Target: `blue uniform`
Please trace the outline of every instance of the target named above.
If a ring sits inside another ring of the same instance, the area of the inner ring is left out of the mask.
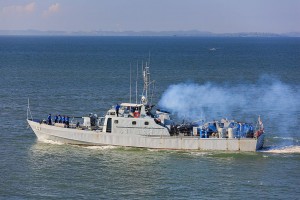
[[[55,119],[55,123],[58,123],[58,116],[56,114]]]
[[[115,108],[116,109],[116,113],[117,117],[118,117],[120,106],[118,103]]]
[[[51,125],[52,123],[51,114],[49,114],[48,119],[48,124]]]
[[[238,122],[237,127],[237,134],[239,138],[240,136],[241,130],[241,126]]]
[[[65,123],[65,116],[63,116],[62,119],[62,123]]]
[[[65,120],[65,122],[68,128],[69,126],[69,117],[67,116]]]

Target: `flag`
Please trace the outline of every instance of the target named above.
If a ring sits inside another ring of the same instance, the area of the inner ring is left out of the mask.
[[[261,130],[265,129],[264,128],[262,121],[260,117],[260,115],[258,119],[259,129]]]

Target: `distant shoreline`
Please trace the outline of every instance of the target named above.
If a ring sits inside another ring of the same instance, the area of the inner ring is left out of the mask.
[[[54,31],[50,31],[28,30],[0,30],[0,36],[104,36],[102,37],[109,36],[132,37],[300,37],[300,33],[296,32],[284,33],[280,34],[274,33],[266,33],[252,32],[230,33],[216,33],[200,31],[195,30],[189,31],[163,31],[159,32],[151,31],[141,31],[137,32],[133,31],[124,31],[120,32],[112,31],[102,31],[80,32],[76,32]]]

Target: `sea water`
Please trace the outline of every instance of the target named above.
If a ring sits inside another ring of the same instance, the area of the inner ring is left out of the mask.
[[[300,195],[300,141],[300,105],[300,38],[217,38],[185,37],[16,37],[0,36],[0,114],[0,199],[7,199],[190,199],[246,199],[250,198],[283,199],[298,199]],[[29,97],[33,119],[46,119],[49,113],[79,116],[95,113],[102,116],[108,108],[122,102],[134,102],[142,96],[142,78],[136,79],[136,74],[141,72],[141,63],[150,65],[151,77],[155,82],[151,96],[152,103],[170,110],[178,121],[203,119],[210,120],[225,117],[255,123],[259,115],[263,119],[266,134],[265,148],[259,152],[249,153],[239,152],[197,151],[165,151],[146,149],[111,147],[86,147],[64,144],[48,141],[38,141],[32,130],[26,124],[26,110]],[[136,94],[135,87],[137,82],[138,88]],[[130,96],[130,81],[132,92]]]

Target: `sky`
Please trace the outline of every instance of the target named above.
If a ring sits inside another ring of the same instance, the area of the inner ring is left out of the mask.
[[[259,32],[277,33],[300,32],[300,0],[0,0],[0,30],[30,30],[53,31],[64,31],[68,32],[81,31],[87,32],[92,31],[185,31],[192,30],[207,31],[215,33]]]

